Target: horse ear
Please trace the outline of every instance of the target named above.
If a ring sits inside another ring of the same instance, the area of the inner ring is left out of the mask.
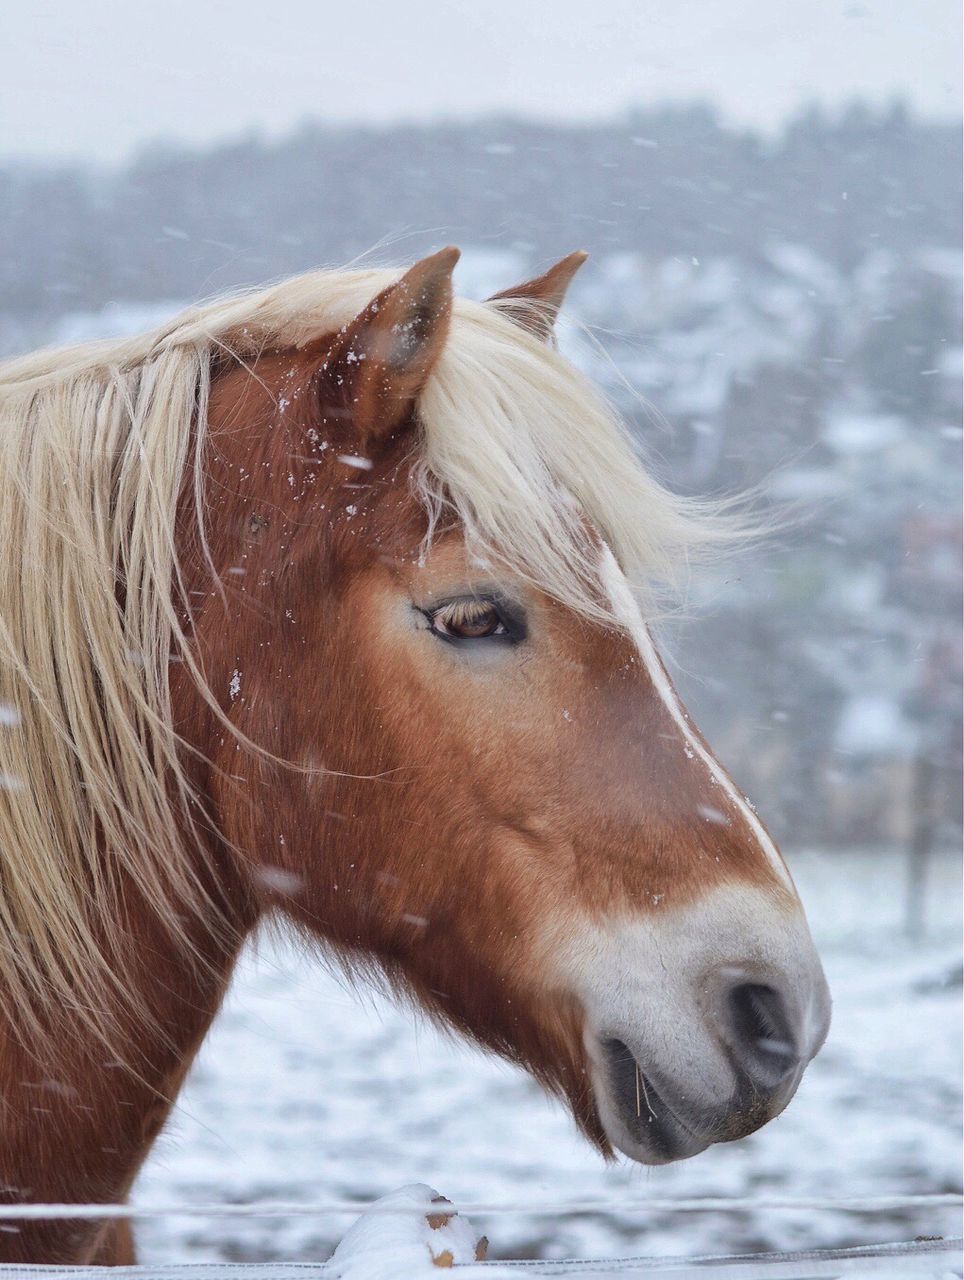
[[[576,251],[559,261],[540,276],[493,295],[488,301],[501,303],[500,309],[506,312],[513,321],[544,341],[551,338],[557,316],[572,278],[589,256],[585,251]]]
[[[452,272],[461,252],[450,246],[416,263],[395,283],[380,293],[337,337],[320,370],[325,399],[340,400],[349,410],[362,443],[386,440],[411,412],[444,346],[449,326],[453,299]]]

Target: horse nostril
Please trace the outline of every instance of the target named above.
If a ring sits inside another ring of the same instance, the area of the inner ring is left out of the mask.
[[[775,988],[760,984],[744,983],[731,988],[727,996],[733,1047],[743,1070],[756,1087],[775,1089],[799,1064],[799,1053],[783,998]]]

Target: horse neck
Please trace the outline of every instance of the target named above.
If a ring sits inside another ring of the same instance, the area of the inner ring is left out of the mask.
[[[123,1018],[114,1053],[79,1024],[75,1034],[59,1037],[54,1056],[42,1060],[0,1023],[0,1202],[115,1202],[124,1199],[148,1151],[164,1123],[226,991],[241,943],[256,921],[257,912],[218,836],[212,836],[204,847],[196,847],[196,868],[207,894],[213,919],[207,922],[194,911],[188,949],[174,939],[133,882],[124,886],[125,927],[136,940],[121,978],[144,1016]],[[101,1260],[110,1238],[103,1224],[80,1222],[38,1222],[0,1233],[0,1262],[65,1264]],[[192,742],[203,762],[194,765],[192,783],[203,795],[208,744],[201,739]],[[198,730],[203,717],[192,717]]]

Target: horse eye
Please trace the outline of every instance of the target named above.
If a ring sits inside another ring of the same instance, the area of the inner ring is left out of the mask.
[[[493,602],[474,599],[452,601],[440,606],[428,614],[431,630],[441,637],[452,640],[473,640],[499,636],[508,636],[509,632],[500,612]]]

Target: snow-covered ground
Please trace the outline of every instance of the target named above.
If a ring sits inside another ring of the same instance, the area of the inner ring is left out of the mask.
[[[379,996],[352,993],[314,957],[267,938],[250,950],[170,1124],[134,1191],[138,1202],[369,1199],[412,1182],[428,1182],[455,1201],[692,1196],[850,1196],[960,1190],[961,904],[959,859],[946,856],[930,869],[926,942],[911,944],[902,933],[905,863],[894,855],[810,853],[791,859],[836,1000],[832,1034],[786,1114],[754,1136],[665,1169],[646,1170],[624,1162],[608,1168],[577,1135],[569,1118],[522,1073],[452,1041]],[[475,1220],[491,1239],[493,1257],[678,1254],[838,1245],[959,1232],[955,1210],[867,1216],[788,1212],[759,1214],[518,1216]],[[146,1221],[139,1229],[142,1257],[152,1261],[324,1259],[351,1222],[349,1218]]]

